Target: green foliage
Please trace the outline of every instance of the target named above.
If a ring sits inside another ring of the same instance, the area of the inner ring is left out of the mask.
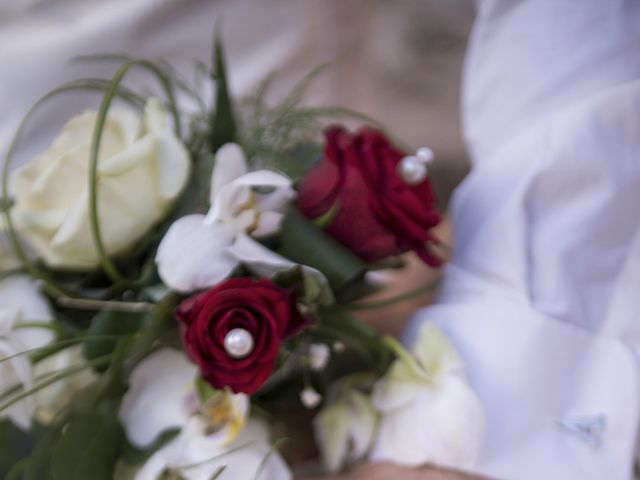
[[[294,178],[306,173],[309,162],[301,162],[298,166],[296,161],[303,157],[299,153],[307,153],[308,159],[315,160],[319,152],[317,147],[308,150],[300,149],[302,145],[318,145],[317,138],[322,125],[317,116],[308,110],[299,108],[302,96],[310,82],[316,75],[317,71],[302,80],[292,93],[279,103],[272,107],[267,102],[267,94],[271,83],[274,79],[273,75],[269,77],[261,84],[256,95],[244,101],[242,111],[240,138],[247,155],[255,167],[280,169]]]
[[[297,265],[287,270],[282,270],[274,275],[273,281],[284,288],[293,288],[296,290],[297,298],[303,302],[306,307],[314,309],[334,303],[334,297],[332,291],[324,278],[316,272]]]
[[[59,439],[52,448],[51,475],[51,480],[112,480],[122,434],[117,417],[117,403],[104,404],[98,411],[88,411],[76,414],[70,420]]]
[[[52,480],[50,465],[53,453],[52,448],[61,433],[62,428],[53,427],[45,431],[41,436],[30,456],[23,474],[20,478],[22,480]]]
[[[112,353],[117,345],[119,335],[133,334],[139,330],[143,324],[148,314],[144,314],[131,312],[121,312],[104,310],[96,314],[87,332],[87,337],[83,344],[83,353],[88,360],[99,358]]]
[[[234,140],[236,135],[236,127],[234,114],[228,85],[224,52],[221,38],[217,33],[219,29],[216,29],[216,33],[214,41],[213,62],[213,71],[216,88],[216,103],[213,111],[211,115],[211,135],[209,140],[211,151],[214,152],[223,145]]]
[[[323,146],[315,142],[306,141],[296,145],[291,149],[279,155],[276,165],[277,169],[281,171],[291,178],[295,183],[304,178],[311,169],[322,157]]]
[[[254,167],[261,168],[271,168],[282,171],[296,181],[303,177],[322,154],[322,144],[319,140],[320,134],[326,121],[335,121],[339,119],[350,119],[364,122],[382,129],[383,125],[366,115],[343,107],[317,107],[303,106],[302,102],[311,84],[326,69],[327,63],[316,68],[303,78],[284,99],[272,106],[266,101],[270,87],[277,77],[273,73],[261,84],[255,95],[245,100],[241,105],[238,137]]]
[[[30,440],[29,436],[17,428],[9,421],[0,421],[0,477],[7,472],[25,456],[28,452],[28,448]]]
[[[366,265],[350,251],[341,245],[305,218],[294,208],[290,208],[284,219],[280,233],[281,242],[278,252],[293,261],[315,268],[324,274],[334,291],[338,291],[364,276]]]

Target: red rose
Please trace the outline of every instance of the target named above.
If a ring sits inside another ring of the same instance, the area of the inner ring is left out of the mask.
[[[185,300],[176,310],[175,315],[179,322],[185,350],[190,359],[199,366],[202,375],[214,388],[221,389],[227,387],[237,393],[254,394],[264,383],[273,371],[281,342],[300,330],[307,322],[297,309],[295,298],[292,292],[281,288],[272,282],[264,279],[256,281],[249,278],[232,278],[209,290]]]
[[[416,185],[410,185],[397,174],[398,164],[406,155],[391,144],[380,131],[365,127],[353,134],[340,127],[332,127],[325,132],[326,144],[324,158],[302,181],[299,187],[298,207],[306,217],[313,219],[319,217],[336,206],[337,213],[326,229],[329,234],[367,262],[372,262],[411,250],[415,251],[428,265],[437,266],[441,262],[429,249],[429,244],[438,243],[430,230],[441,221],[435,206],[435,198],[428,178]]]

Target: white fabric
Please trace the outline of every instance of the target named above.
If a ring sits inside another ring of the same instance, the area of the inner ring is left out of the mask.
[[[423,323],[432,319],[445,330],[461,353],[472,385],[481,397],[487,416],[487,445],[476,471],[492,477],[511,480],[630,479],[638,424],[639,385],[637,352],[640,345],[640,227],[640,2],[617,0],[481,0],[468,54],[463,92],[466,135],[474,170],[456,192],[452,212],[456,242],[453,262],[446,270],[444,286],[437,304],[419,313],[405,335],[409,343]],[[603,414],[606,424],[598,447],[558,423],[574,416],[595,417]]]

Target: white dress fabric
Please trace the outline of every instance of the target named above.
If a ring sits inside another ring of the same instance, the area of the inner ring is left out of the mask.
[[[465,360],[472,386],[481,397],[487,416],[487,441],[477,472],[504,480],[629,480],[632,476],[639,408],[640,288],[640,2],[621,0],[480,0],[467,59],[463,90],[465,134],[473,164],[472,171],[455,193],[452,210],[456,250],[437,303],[416,315],[405,336],[409,343],[424,322],[434,321],[447,332]]]

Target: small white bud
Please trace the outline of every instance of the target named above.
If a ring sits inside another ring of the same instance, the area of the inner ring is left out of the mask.
[[[312,343],[309,348],[309,358],[310,368],[315,371],[320,371],[324,369],[327,365],[330,359],[331,353],[330,348],[326,344],[322,343]]]
[[[300,393],[300,400],[304,407],[308,409],[312,409],[316,407],[321,403],[322,399],[322,395],[317,392],[316,390],[311,387],[305,387]]]

